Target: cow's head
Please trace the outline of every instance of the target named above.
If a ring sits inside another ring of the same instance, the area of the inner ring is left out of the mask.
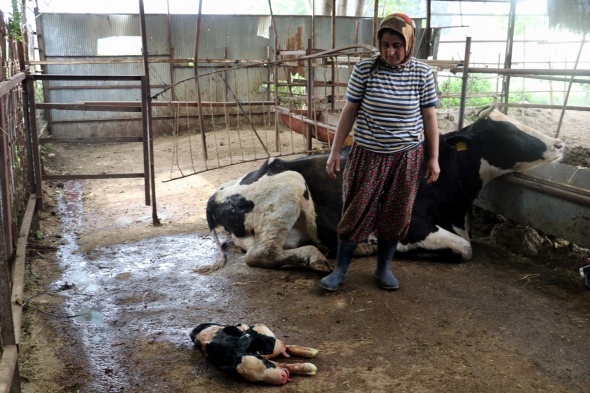
[[[481,180],[485,183],[496,177],[510,172],[526,170],[537,166],[542,163],[556,161],[562,158],[565,146],[564,142],[546,135],[503,114],[493,106],[481,111],[477,121],[460,132],[446,139],[446,143],[455,147],[458,154],[465,151],[475,152],[480,160],[479,172]]]

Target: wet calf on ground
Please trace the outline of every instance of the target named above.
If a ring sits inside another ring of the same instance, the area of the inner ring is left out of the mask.
[[[261,324],[257,324],[250,326],[244,324],[232,325],[222,325],[210,323],[205,323],[196,327],[190,334],[191,339],[197,348],[203,352],[209,361],[219,369],[238,379],[245,379],[252,382],[262,382],[275,385],[283,385],[290,380],[290,374],[309,375],[315,375],[317,370],[316,366],[310,363],[281,363],[268,360],[281,355],[287,357],[291,355],[308,358],[312,358],[319,352],[312,348],[293,345],[287,345],[276,337],[269,328]]]

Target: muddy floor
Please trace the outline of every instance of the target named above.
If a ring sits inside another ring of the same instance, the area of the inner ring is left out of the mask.
[[[152,206],[145,206],[142,180],[69,181],[45,183],[45,210],[40,213],[40,237],[29,248],[24,334],[21,349],[21,375],[23,392],[244,392],[279,389],[284,392],[393,392],[587,392],[590,385],[590,295],[575,268],[586,264],[585,254],[568,249],[529,259],[492,246],[484,238],[475,240],[472,261],[460,264],[395,259],[392,267],[401,284],[400,290],[388,293],[377,288],[373,280],[374,258],[355,259],[341,291],[325,294],[318,285],[321,274],[303,270],[265,270],[246,267],[240,259],[241,253],[230,245],[228,267],[212,276],[194,274],[193,268],[214,262],[217,251],[208,233],[204,217],[205,202],[218,185],[260,166],[260,162],[225,168],[169,182],[170,153],[176,141],[164,136],[155,140],[157,186],[159,227],[152,224]],[[317,376],[295,376],[282,388],[233,381],[210,365],[190,341],[189,332],[202,322],[265,324],[288,343],[316,347],[320,353],[312,361],[318,368]],[[90,162],[105,162],[115,174],[129,165],[127,147],[118,147],[114,159],[112,146],[74,147],[56,147],[49,170],[80,168]]]

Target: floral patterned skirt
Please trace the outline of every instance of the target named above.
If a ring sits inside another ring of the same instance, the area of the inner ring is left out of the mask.
[[[398,241],[406,236],[410,223],[412,210],[417,192],[423,159],[423,145],[397,153],[387,154],[372,152],[354,144],[343,172],[343,214],[337,229],[338,236],[344,241],[357,243],[366,242],[370,234],[374,232],[377,238],[388,241]]]

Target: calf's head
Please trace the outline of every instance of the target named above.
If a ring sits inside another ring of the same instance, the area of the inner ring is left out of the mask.
[[[447,138],[445,142],[450,145],[454,146],[459,154],[463,151],[469,151],[470,155],[475,155],[480,161],[479,171],[480,179],[485,183],[506,173],[530,169],[546,162],[556,161],[562,158],[565,146],[564,142],[559,139],[553,138],[504,115],[492,106],[480,112],[478,121],[467,127],[462,131]]]

